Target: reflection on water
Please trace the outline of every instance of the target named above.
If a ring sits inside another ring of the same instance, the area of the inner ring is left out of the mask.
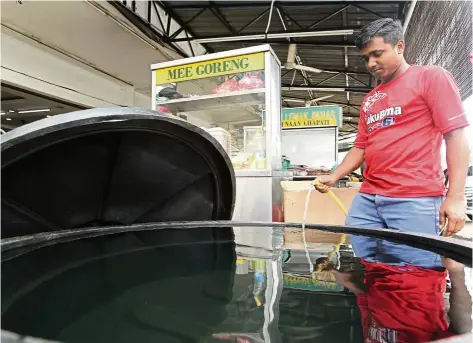
[[[466,286],[465,267],[450,259],[442,259],[443,266],[425,267],[426,258],[437,258],[430,253],[398,245],[384,261],[381,248],[376,253],[376,258],[355,256],[352,246],[358,239],[353,237],[334,252],[339,236],[306,229],[309,239],[308,250],[315,272],[311,272],[302,241],[293,238],[302,233],[296,232],[291,238],[280,229],[262,228],[235,228],[236,245],[232,230],[225,228],[199,228],[199,229],[152,231],[119,234],[71,241],[44,247],[31,245],[26,249],[18,249],[2,254],[2,329],[28,335],[67,342],[243,342],[384,342],[425,342],[471,331],[471,298]],[[393,258],[393,251],[410,252],[400,258]],[[381,241],[380,247],[388,246],[385,241]]]

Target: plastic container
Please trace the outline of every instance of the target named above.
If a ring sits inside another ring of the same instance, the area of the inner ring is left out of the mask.
[[[2,238],[51,231],[115,225],[126,225],[167,221],[212,220],[231,220],[235,196],[235,178],[230,159],[219,142],[202,129],[184,121],[154,111],[135,108],[110,108],[79,111],[47,118],[21,127],[2,135],[1,147],[2,161]]]
[[[215,127],[216,128],[205,129],[207,132],[219,142],[227,153],[229,155],[231,155],[231,134],[223,128]]]

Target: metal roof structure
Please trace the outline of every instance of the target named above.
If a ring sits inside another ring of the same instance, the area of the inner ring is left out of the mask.
[[[151,1],[147,3],[148,8],[142,8],[139,1],[123,1],[114,5],[136,26],[159,42],[171,47],[183,57],[198,55],[195,51],[199,49],[204,53],[218,52],[269,43],[283,64],[287,59],[289,44],[296,44],[297,49],[295,62],[300,65],[316,68],[322,71],[317,73],[293,69],[281,69],[283,107],[303,107],[308,100],[313,105],[336,104],[344,108],[345,133],[353,133],[356,129],[359,113],[359,108],[365,94],[375,87],[376,82],[366,70],[365,64],[354,45],[355,33],[364,25],[379,18],[388,17],[405,21],[411,2],[406,1],[251,1]],[[353,34],[346,34],[345,30],[353,30]],[[134,12],[134,16],[125,12]]]

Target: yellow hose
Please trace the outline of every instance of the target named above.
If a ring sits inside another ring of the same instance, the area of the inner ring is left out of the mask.
[[[254,299],[256,303],[257,307],[260,307],[262,304],[258,297],[256,296],[254,296]]]
[[[334,191],[329,190],[328,193],[328,194],[332,199],[338,206],[345,215],[346,217],[348,213],[348,212],[346,208],[342,202],[340,200],[333,192]]]
[[[315,274],[323,271],[331,260],[334,253],[338,252],[340,248],[340,246],[346,242],[346,234],[342,234],[339,243],[334,246],[334,249],[328,253],[327,258],[327,262],[318,265],[317,268],[312,275],[312,278],[315,279]],[[345,217],[348,213],[347,209],[337,196],[330,190],[328,190],[327,193],[330,197],[337,205],[340,209],[345,215]],[[317,190],[318,186],[322,186],[322,185],[316,178],[313,182],[313,184]]]

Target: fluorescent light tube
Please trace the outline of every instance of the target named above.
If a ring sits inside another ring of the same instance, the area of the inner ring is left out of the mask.
[[[336,92],[345,92],[345,88],[327,88],[307,87],[281,87],[281,90],[286,91],[292,91],[290,90],[297,91],[305,91],[312,90],[317,91]]]
[[[352,30],[332,30],[330,31],[311,31],[303,32],[283,33],[279,33],[267,34],[267,38],[270,39],[287,38],[310,37],[334,36],[341,35],[351,35],[355,32]]]
[[[51,111],[50,110],[49,108],[47,109],[42,109],[28,110],[18,111],[19,114],[30,113],[47,112]]]
[[[211,43],[228,42],[232,41],[251,40],[255,40],[264,39],[267,37],[263,34],[257,34],[259,35],[238,36],[234,36],[220,37],[210,38],[194,39],[193,42],[196,43]]]
[[[309,31],[303,32],[281,33],[257,34],[253,35],[233,36],[219,37],[207,38],[195,39],[191,41],[198,43],[215,43],[237,41],[257,40],[264,39],[292,38],[303,37],[320,37],[329,36],[348,35],[352,35],[354,32],[354,30],[333,30],[329,31]]]

